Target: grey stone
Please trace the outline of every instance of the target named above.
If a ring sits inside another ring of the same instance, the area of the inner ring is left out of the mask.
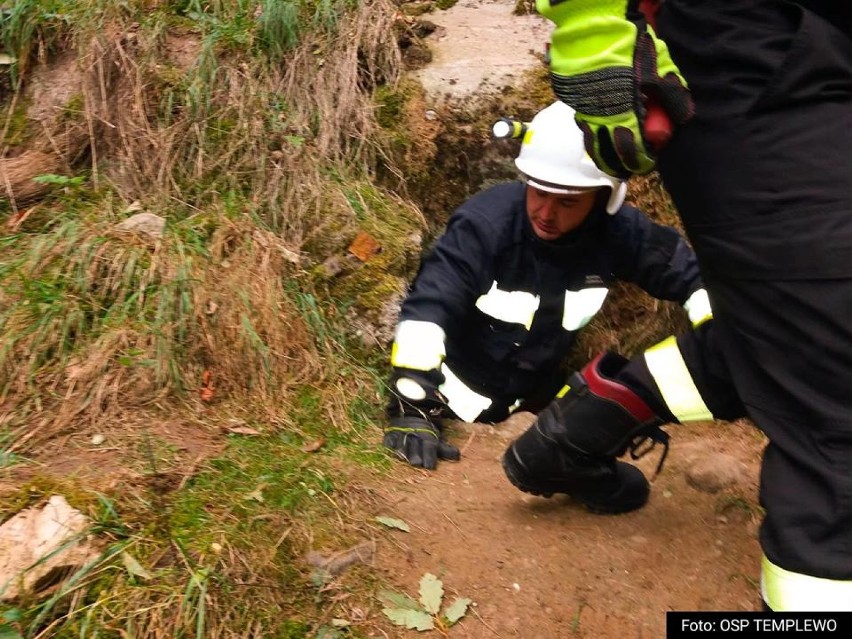
[[[115,227],[117,231],[143,234],[155,239],[159,239],[163,237],[166,221],[164,218],[148,212],[141,212],[131,216],[120,223]]]
[[[745,465],[739,460],[733,456],[721,453],[714,453],[705,455],[695,460],[687,469],[686,478],[689,485],[698,490],[709,493],[715,493],[726,487],[736,484],[742,481],[745,475]]]

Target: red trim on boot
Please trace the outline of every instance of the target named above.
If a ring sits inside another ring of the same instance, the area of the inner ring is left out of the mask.
[[[604,377],[598,369],[598,364],[606,353],[601,353],[586,365],[582,371],[582,375],[590,391],[602,399],[613,401],[628,411],[638,422],[647,422],[657,417],[656,413],[637,395],[628,387],[614,380]]]

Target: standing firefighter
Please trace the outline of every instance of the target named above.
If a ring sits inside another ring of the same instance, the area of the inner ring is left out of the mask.
[[[391,358],[393,371],[384,444],[413,465],[434,469],[439,459],[457,459],[460,451],[440,438],[440,417],[457,417],[466,421],[499,422],[519,407],[534,412],[547,405],[565,383],[560,363],[571,348],[578,332],[602,306],[609,285],[617,279],[634,282],[652,295],[684,304],[694,321],[704,319],[709,309],[692,251],[674,229],[654,224],[635,208],[624,205],[625,184],[599,170],[584,149],[581,132],[574,123],[574,111],[559,101],[538,113],[527,128],[516,163],[524,181],[501,184],[481,192],[463,204],[450,219],[445,232],[425,259],[402,307]],[[648,496],[648,482],[635,466],[609,459],[591,461],[583,470],[588,479],[577,483],[575,496],[590,509],[602,512],[621,512],[643,506]]]
[[[630,362],[610,354],[597,359],[572,380],[570,392],[542,412],[534,426],[508,449],[503,463],[514,484],[535,488],[549,481],[548,468],[558,460],[562,468],[620,454],[634,439],[657,431],[661,422],[749,416],[770,439],[763,458],[760,497],[766,513],[761,529],[763,606],[774,611],[852,611],[852,185],[852,12],[848,0],[753,0],[734,2],[671,0],[661,3],[587,0],[538,0],[538,10],[555,23],[550,52],[552,85],[558,97],[575,108],[587,147],[601,168],[616,176],[645,172],[657,165],[695,249],[716,319],[693,333],[661,343]],[[650,105],[660,106],[676,129],[667,146],[653,153],[646,117]],[[562,492],[572,492],[568,474]]]

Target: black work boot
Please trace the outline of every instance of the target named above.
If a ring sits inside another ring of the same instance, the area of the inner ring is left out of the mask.
[[[503,467],[511,483],[524,492],[548,497],[555,493],[566,493],[583,504],[592,512],[614,514],[635,510],[646,503],[649,493],[649,484],[640,469],[615,459],[630,448],[634,458],[642,455],[635,451],[647,439],[667,443],[667,435],[658,428],[661,421],[645,403],[630,389],[612,378],[628,360],[614,354],[605,354],[590,362],[582,371],[571,376],[567,393],[554,401],[540,413],[535,423],[522,435],[510,445],[503,457]]]

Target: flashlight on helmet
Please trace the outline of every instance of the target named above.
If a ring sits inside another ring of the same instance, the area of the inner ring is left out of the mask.
[[[523,137],[528,129],[528,124],[515,119],[503,117],[492,125],[492,133],[495,138],[502,139],[510,138],[514,139]]]

